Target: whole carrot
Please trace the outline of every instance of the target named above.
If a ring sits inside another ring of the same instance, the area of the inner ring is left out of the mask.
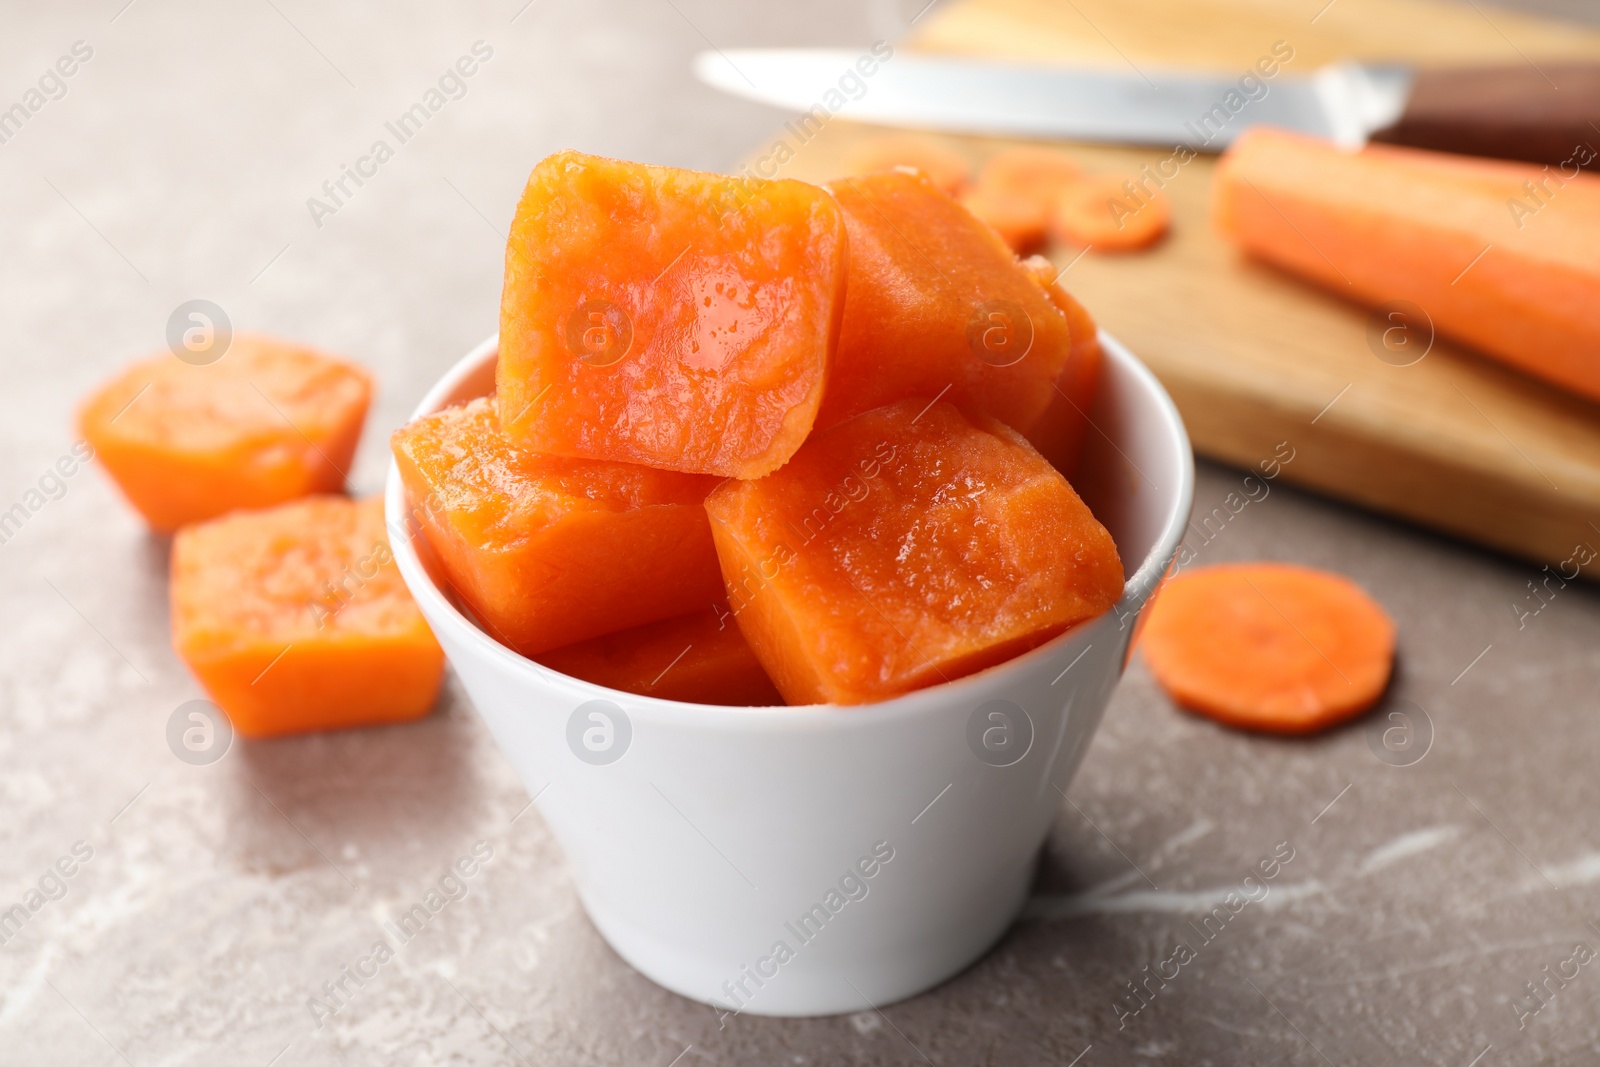
[[[1353,153],[1315,138],[1259,127],[1243,135],[1224,156],[1215,174],[1214,213],[1219,230],[1250,254],[1366,305],[1408,300],[1423,308],[1438,332],[1529,373],[1586,396],[1600,400],[1600,177],[1578,172],[1579,163],[1596,158],[1594,149],[1578,144],[1569,165],[1547,168],[1373,144]]]

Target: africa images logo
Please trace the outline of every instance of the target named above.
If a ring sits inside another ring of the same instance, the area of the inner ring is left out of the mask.
[[[888,841],[878,841],[837,879],[819,899],[793,919],[781,924],[786,936],[777,938],[766,953],[751,964],[742,964],[737,974],[722,983],[721,990],[727,997],[726,1006],[717,1005],[719,1025],[729,1016],[740,1014],[768,982],[778,977],[782,968],[794,960],[802,949],[818,938],[832,921],[844,911],[849,904],[865,900],[870,892],[870,883],[895,857],[895,849]]]
[[[477,74],[494,56],[493,47],[479,39],[436,79],[436,83],[425,90],[421,97],[384,126],[394,143],[387,137],[379,137],[351,164],[340,163],[339,174],[322,182],[321,196],[310,196],[305,203],[316,229],[323,228],[325,218],[339,213],[369,180],[377,176],[380,167],[396,157],[398,148],[416,137],[427,123],[450,103],[466,96],[469,90],[468,80]]]
[[[631,744],[632,736],[631,720],[620,706],[609,700],[594,699],[577,706],[569,717],[566,729],[567,746],[580,761],[593,766],[609,765],[622,758]]]

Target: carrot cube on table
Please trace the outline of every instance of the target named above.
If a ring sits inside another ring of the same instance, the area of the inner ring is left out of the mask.
[[[966,416],[949,404],[914,398],[862,414],[812,437],[786,467],[757,481],[723,483],[706,501],[733,611],[751,646],[788,703],[867,703],[972,673],[1030,649],[1109,608],[1123,592],[1123,571],[1114,541],[1065,480],[1020,435],[992,419]]]
[[[255,737],[401,721],[421,717],[433,706],[443,670],[443,653],[405,586],[391,553],[379,498],[355,502],[343,497],[317,496],[263,510],[243,511],[181,529],[173,542],[170,583],[173,642],[177,651],[242,736]]]
[[[392,448],[418,523],[448,582],[495,638],[526,656],[603,634],[690,612],[723,597],[718,566],[702,502],[718,479],[636,465],[535,454],[514,446],[501,431],[492,398],[482,398],[413,421],[393,434]]]
[[[373,389],[368,374],[358,367],[284,340],[240,333],[217,361],[195,366],[166,353],[135,362],[89,397],[80,413],[81,431],[128,499],[154,529],[163,533],[240,508],[266,507],[310,494],[334,492],[343,487]]]
[[[507,437],[529,451],[736,477],[758,477],[784,463],[810,432],[823,391],[839,323],[847,254],[841,212],[824,190],[801,182],[749,180],[562,152],[534,168],[513,219],[506,255],[497,379],[500,415]]]

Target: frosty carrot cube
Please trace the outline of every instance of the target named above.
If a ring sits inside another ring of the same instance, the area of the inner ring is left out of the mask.
[[[127,498],[155,530],[165,532],[239,508],[265,507],[310,494],[338,491],[344,483],[371,397],[371,381],[362,369],[293,343],[261,335],[237,334],[219,360],[197,366],[165,353],[135,362],[89,397],[79,413],[80,430]]]
[[[538,661],[562,673],[614,689],[663,699],[734,706],[770,706],[784,703],[725,605],[707,605],[696,612],[609,634],[539,654]]]
[[[632,465],[540,455],[518,449],[501,433],[492,398],[481,398],[413,421],[393,434],[392,447],[416,519],[448,583],[495,638],[527,656],[605,633],[689,612],[722,597],[718,566],[702,503],[717,479]]]
[[[1069,479],[1074,478],[1091,424],[1089,416],[1100,380],[1103,357],[1096,324],[1086,309],[1056,282],[1057,273],[1053,263],[1036,255],[1023,263],[1045,289],[1050,300],[1067,317],[1071,339],[1068,359],[1055,384],[1055,393],[1050,404],[1037,422],[1021,429],[1024,434],[1056,469]]]
[[[892,172],[842,180],[830,186],[843,209],[850,243],[849,275],[843,325],[826,396],[816,424],[820,428],[908,396],[941,397],[965,409],[989,414],[1014,427],[1033,426],[1051,402],[1055,382],[1068,358],[1070,338],[1066,319],[996,233],[921,176]]]
[[[180,530],[173,542],[170,577],[173,647],[242,736],[256,737],[411,720],[433,707],[443,668],[443,655],[394,564],[384,525],[382,500],[318,496],[263,510],[239,512]]]
[[[497,383],[502,424],[511,440],[530,451],[738,477],[757,477],[786,462],[810,430],[822,397],[842,306],[846,248],[841,212],[824,190],[800,182],[748,180],[562,152],[540,162],[531,175],[513,221],[506,256]]]
[[[1111,537],[1067,483],[1020,435],[992,419],[966,416],[949,404],[916,398],[865,413],[812,437],[786,467],[758,481],[723,483],[706,501],[732,609],[751,646],[788,703],[856,704],[877,700],[977,671],[1038,645],[1078,622],[1102,613],[1119,598],[1124,582],[1119,556]]]

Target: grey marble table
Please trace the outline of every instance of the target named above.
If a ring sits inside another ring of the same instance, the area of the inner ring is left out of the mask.
[[[0,8],[0,109],[17,101],[78,42],[90,53],[0,145],[0,506],[27,510],[0,547],[0,912],[38,892],[42,902],[0,944],[0,1062],[22,1064],[979,1064],[1593,1064],[1600,1046],[1600,967],[1576,961],[1600,945],[1599,597],[1575,585],[1518,623],[1533,569],[1278,486],[1199,548],[1201,561],[1282,558],[1347,572],[1376,594],[1398,620],[1403,648],[1392,700],[1432,726],[1431,751],[1410,767],[1379,761],[1364,723],[1306,742],[1250,738],[1175,712],[1135,662],[1061,808],[1029,913],[984,960],[939,989],[882,1010],[807,1021],[717,1017],[639,977],[607,948],[578,907],[558,848],[453,682],[434,716],[412,726],[235,746],[219,763],[194,767],[173,757],[163,733],[173,708],[199,694],[166,642],[166,544],[147,535],[92,465],[58,481],[47,474],[72,447],[75,401],[123,360],[160,347],[169,312],[195,296],[218,301],[236,323],[308,339],[371,364],[382,384],[352,481],[362,493],[380,488],[387,435],[441,370],[494,327],[505,226],[531,163],[561,146],[712,169],[727,168],[782,117],[694,85],[686,61],[707,44],[852,43],[900,34],[918,4],[714,4],[701,0],[550,0],[336,7],[299,0],[240,0],[227,4],[107,0]],[[417,899],[478,842],[492,853],[465,893],[319,1028],[306,1002],[370,946],[381,919]],[[478,41],[492,53],[424,126],[333,205],[324,190]],[[1209,926],[1203,919],[1253,865],[1289,854],[1268,896]],[[1240,472],[1202,464],[1196,504],[1207,512],[1240,483]],[[1549,0],[1542,9],[1596,17],[1592,2]]]

